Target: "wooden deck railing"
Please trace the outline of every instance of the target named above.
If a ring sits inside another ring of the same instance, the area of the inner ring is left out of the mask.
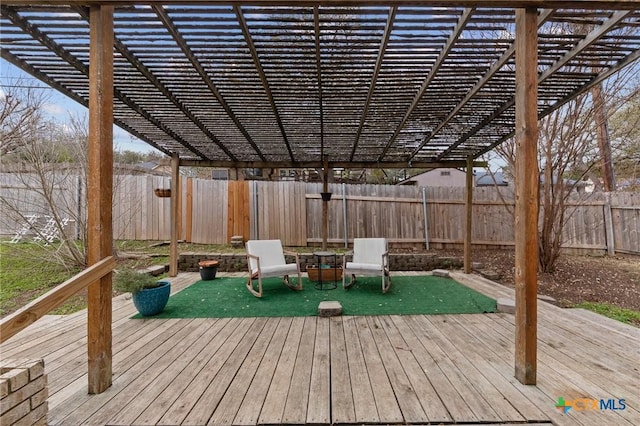
[[[113,270],[115,266],[115,260],[111,255],[81,272],[38,298],[19,310],[1,320],[0,323],[0,343],[4,342],[52,310],[61,305],[72,296],[92,283],[103,277]]]

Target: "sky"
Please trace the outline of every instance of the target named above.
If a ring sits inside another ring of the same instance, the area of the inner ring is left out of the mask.
[[[45,111],[49,117],[60,123],[64,123],[68,122],[71,116],[84,117],[88,117],[88,109],[75,101],[21,70],[12,64],[0,58],[0,97],[8,86],[12,86],[18,83],[24,86],[32,87],[45,91],[48,97],[48,101],[44,108]],[[154,148],[115,125],[113,127],[114,145],[114,149],[121,151],[150,152],[154,151],[159,152]]]

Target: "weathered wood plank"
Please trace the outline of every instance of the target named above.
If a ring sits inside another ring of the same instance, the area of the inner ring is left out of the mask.
[[[206,374],[202,371],[209,361],[227,342],[231,343],[229,339],[232,334],[237,331],[240,321],[239,319],[235,318],[228,321],[220,320],[215,325],[223,325],[222,330],[217,333],[211,340],[207,342],[207,346],[200,352],[196,356],[185,369],[169,385],[162,389],[162,393],[154,398],[147,408],[140,413],[138,417],[134,420],[133,424],[154,424],[159,423],[160,419],[193,382],[199,378],[200,374]]]
[[[300,318],[293,318],[290,328],[282,349],[282,353],[277,363],[275,371],[261,410],[257,419],[257,423],[264,424],[279,424],[283,423],[283,415],[285,408],[285,404],[289,397],[289,391],[293,386],[292,379],[296,362],[305,320]],[[237,423],[238,419],[233,421]],[[306,402],[304,406],[306,409]]]
[[[264,348],[265,340],[265,335],[273,332],[274,324],[266,319],[258,318],[250,331],[245,336],[219,370],[211,382],[206,385],[206,389],[199,400],[195,404],[184,420],[184,422],[191,424],[206,424],[212,416],[221,400],[227,391],[235,376],[242,367],[245,361],[249,359],[249,354],[252,353],[255,344],[258,352]],[[251,373],[255,373],[254,369]]]
[[[384,364],[374,340],[370,325],[365,317],[356,317],[356,321],[364,358],[373,391],[379,418],[381,423],[398,423],[404,421],[400,407],[396,399],[391,382],[386,372]]]
[[[409,320],[412,318],[405,318],[405,321],[395,321],[398,332],[410,347],[413,354],[438,395],[440,399],[453,419],[458,422],[466,419],[469,421],[478,421],[478,419],[471,409],[459,394],[455,383],[450,382],[445,373],[438,365],[437,359],[433,358],[424,347],[418,336],[422,334],[421,327]]]
[[[119,379],[117,386],[112,391],[96,395],[84,395],[77,393],[68,399],[70,405],[76,408],[66,417],[59,421],[63,423],[74,424],[79,424],[92,416],[98,411],[116,394],[125,387],[128,383],[144,373],[150,365],[157,361],[171,348],[184,338],[185,334],[192,330],[191,324],[193,321],[182,322],[178,320],[164,320],[171,325],[163,336],[164,339],[149,340],[149,338],[141,339],[145,344],[139,345],[139,350],[132,354],[129,358],[131,363],[129,368],[122,374],[118,378],[114,378],[114,382]],[[162,343],[160,350],[154,350],[160,348],[159,343]]]
[[[186,353],[192,348],[196,351],[203,346],[203,334],[207,331],[207,327],[202,327],[199,321],[192,321],[176,334],[173,339],[165,342],[162,346],[161,351],[157,350],[153,352],[153,356],[147,357],[143,362],[143,368],[135,372],[135,376],[126,381],[126,386],[118,388],[117,396],[111,395],[108,401],[88,419],[88,422],[96,424],[115,424],[130,423],[142,411],[147,408],[154,395],[164,388],[169,380],[180,372],[183,367],[183,360],[193,356]],[[136,397],[141,393],[145,394],[144,397]],[[160,352],[161,356],[154,358]]]
[[[403,367],[421,403],[429,422],[453,422],[452,418],[437,392],[431,383],[429,375],[423,369],[417,361],[413,353],[412,347],[407,340],[406,342],[397,326],[404,327],[406,332],[407,325],[401,316],[393,316],[389,318],[381,318],[387,330],[387,335],[396,352],[398,359]]]
[[[462,341],[458,341],[456,345],[451,342],[445,331],[441,330],[443,328],[448,329],[448,322],[452,320],[448,316],[444,315],[436,318],[431,318],[424,316],[425,320],[431,322],[434,332],[431,334],[432,342],[440,347],[441,351],[449,356],[453,364],[467,379],[472,385],[476,392],[481,395],[487,402],[487,404],[498,417],[498,421],[520,422],[526,420],[514,407],[511,401],[507,400],[503,394],[494,386],[492,380],[494,376],[486,377],[482,374],[487,374],[492,370],[482,370],[476,367],[476,364],[469,361],[465,354],[469,353],[473,353],[474,349],[473,345],[469,345]]]
[[[327,423],[331,422],[330,402],[331,398],[330,394],[331,390],[330,385],[330,353],[329,322],[329,318],[318,318],[316,324],[316,329],[312,367],[306,419],[306,423]]]
[[[557,361],[558,353],[550,345],[540,344],[540,362],[545,368],[541,372],[540,381],[537,386],[541,389],[551,398],[557,398],[556,394],[561,395],[568,400],[587,397],[598,399],[603,398],[619,398],[609,391],[609,383],[595,383],[589,378],[573,372],[574,361],[568,364]],[[640,418],[640,414],[631,410],[624,410],[614,413],[597,410],[592,410],[587,413],[583,411],[577,420],[581,423],[586,425],[613,424],[630,426],[637,423]],[[506,344],[513,346],[513,328],[514,324],[508,316],[490,316],[492,320],[499,325],[496,329],[508,343]],[[631,422],[625,420],[627,416],[633,418]]]
[[[491,408],[481,394],[475,390],[472,383],[458,370],[456,366],[443,350],[437,345],[433,343],[435,331],[434,327],[422,317],[411,317],[408,321],[416,335],[436,365],[431,366],[440,369],[467,405],[470,411],[477,420],[482,422],[499,421],[499,417]],[[455,419],[457,414],[450,410]]]
[[[339,423],[355,423],[355,415],[354,400],[352,392],[352,384],[350,378],[352,374],[350,370],[350,364],[347,358],[347,351],[341,317],[330,317],[330,340],[329,344],[330,348],[331,370],[331,387],[330,391],[331,399],[331,408],[332,422]]]
[[[288,326],[280,327],[281,323],[287,319],[281,318],[270,318],[240,367],[234,376],[212,415],[209,419],[208,424],[220,424],[224,425],[231,424],[236,416],[244,417],[249,413],[242,413],[238,411],[245,400],[249,402],[254,401],[257,408],[256,417],[262,404],[275,367],[273,362],[266,361],[264,369],[260,369],[264,358],[268,357],[277,359],[282,348],[282,344],[288,330]]]
[[[227,361],[239,356],[244,356],[248,350],[246,346],[256,339],[265,322],[253,319],[242,319],[238,325],[238,328],[225,343],[223,347],[214,354],[207,362],[198,375],[196,380],[192,381],[185,390],[173,403],[156,424],[171,425],[182,424],[185,420],[186,416],[190,413],[198,401],[193,395],[204,395],[207,391],[212,389],[212,383]],[[207,416],[203,423],[207,421],[209,417]],[[212,411],[216,407],[210,407]]]
[[[196,325],[198,330],[187,337],[194,340],[183,340],[160,360],[153,368],[159,368],[160,373],[153,377],[149,369],[145,375],[148,383],[142,392],[135,399],[128,391],[127,395],[131,398],[129,404],[125,399],[121,405],[114,400],[109,402],[111,414],[118,413],[108,420],[109,424],[136,424],[141,413],[153,407],[157,412],[161,409],[157,399],[170,387],[175,389],[175,381],[180,381],[183,374],[189,375],[188,367],[193,362],[228,323],[229,319],[211,319],[204,321],[198,321]],[[138,391],[143,385],[135,380],[129,387],[134,387],[133,392]],[[191,345],[185,349],[184,346],[187,342]]]
[[[308,317],[304,319],[304,324],[296,357],[292,377],[284,408],[282,423],[289,423],[298,424],[305,423],[307,418],[307,408],[309,404],[310,390],[313,363],[315,355],[315,345],[317,321],[316,317]]]
[[[258,367],[255,375],[248,389],[245,397],[229,424],[244,425],[252,425],[256,424],[262,410],[277,367],[280,363],[280,359],[283,351],[286,339],[292,323],[292,318],[281,318],[276,330]],[[224,422],[227,418],[218,415],[218,409],[210,421],[216,422]],[[281,394],[283,402],[285,396]]]
[[[402,413],[405,422],[410,423],[418,422],[427,417],[421,405],[418,397],[399,361],[388,338],[383,328],[383,324],[380,317],[368,317],[367,319],[370,325],[370,329],[392,386]]]
[[[342,321],[346,348],[346,354],[348,362],[348,372],[350,377],[351,387],[351,391],[355,413],[355,422],[362,423],[379,423],[379,416],[377,410],[369,376],[367,370],[358,332],[355,317],[343,317]],[[338,373],[345,375],[345,371]]]

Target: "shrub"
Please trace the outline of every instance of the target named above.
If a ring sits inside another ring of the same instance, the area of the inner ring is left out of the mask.
[[[129,292],[134,294],[143,289],[152,288],[159,286],[156,278],[146,273],[143,273],[132,270],[115,271],[113,282],[114,282],[114,288],[120,292]]]

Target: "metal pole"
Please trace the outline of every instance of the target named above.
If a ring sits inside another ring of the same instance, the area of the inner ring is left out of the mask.
[[[423,213],[424,218],[425,238],[425,242],[426,250],[429,250],[429,240],[428,219],[427,213],[426,192],[426,188],[422,186],[422,191]]]
[[[342,182],[343,209],[344,233],[344,247],[348,249],[348,232],[347,217],[346,184]]]

